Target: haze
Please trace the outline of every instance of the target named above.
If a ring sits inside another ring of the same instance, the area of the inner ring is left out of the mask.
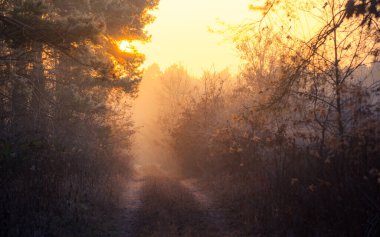
[[[44,0],[0,0],[0,237],[88,237],[108,236],[113,237],[272,236],[380,236],[380,0]]]
[[[224,22],[228,24],[238,24],[256,14],[248,10],[248,5],[253,2],[249,0],[211,0],[207,1],[199,0],[188,1],[184,0],[161,0],[159,10],[154,13],[157,17],[154,23],[146,28],[152,36],[151,42],[139,47],[140,51],[146,55],[146,60],[145,65],[150,65],[157,62],[161,68],[166,68],[175,63],[183,64],[189,70],[191,74],[200,75],[203,70],[213,69],[220,70],[228,67],[233,72],[237,71],[240,60],[233,44],[225,39],[223,35],[209,32],[209,28],[214,29],[221,26],[220,21]]]

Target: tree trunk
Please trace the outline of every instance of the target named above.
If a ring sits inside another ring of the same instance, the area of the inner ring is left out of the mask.
[[[45,90],[45,80],[43,60],[43,47],[42,43],[34,43],[33,46],[34,57],[33,64],[32,76],[33,88],[33,92],[31,104],[32,108],[32,115],[34,126],[34,130],[44,136],[46,131],[47,121],[47,108],[45,104],[47,97]]]

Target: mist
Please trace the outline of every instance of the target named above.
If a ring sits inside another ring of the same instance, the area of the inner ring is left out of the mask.
[[[317,0],[203,1],[149,0],[89,0],[83,1],[41,0],[1,0],[0,8],[0,237],[69,237],[230,236],[380,236],[380,67],[379,0]]]
[[[133,110],[133,118],[136,129],[136,133],[134,136],[132,151],[134,157],[133,162],[137,170],[142,170],[145,165],[145,167],[154,166],[159,169],[166,170],[168,165],[168,161],[172,155],[167,143],[167,136],[162,132],[163,127],[160,119],[162,103],[162,86],[161,82],[162,78],[162,73],[159,67],[155,64],[148,68],[143,75],[143,79],[139,87],[139,95],[134,101],[132,106]]]

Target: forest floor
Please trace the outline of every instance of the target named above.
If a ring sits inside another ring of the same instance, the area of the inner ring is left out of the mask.
[[[173,178],[160,174],[161,175],[137,176],[126,182],[125,187],[125,191],[121,203],[121,209],[123,213],[116,224],[120,227],[116,235],[122,237],[128,236],[129,237],[162,236],[168,237],[175,236],[198,236],[203,237],[212,236],[223,237],[239,235],[230,228],[225,218],[224,211],[216,206],[208,194],[206,190],[202,189],[197,180],[193,179],[179,179]]]

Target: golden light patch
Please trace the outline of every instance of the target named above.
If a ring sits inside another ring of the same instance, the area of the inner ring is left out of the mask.
[[[118,44],[119,49],[123,52],[130,53],[134,53],[135,51],[135,50],[130,41],[126,40],[121,40],[123,41],[119,41]]]

